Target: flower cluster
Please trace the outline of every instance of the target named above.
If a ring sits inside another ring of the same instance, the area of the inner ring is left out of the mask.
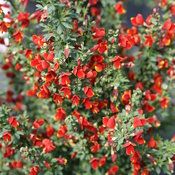
[[[171,92],[174,85],[175,73],[174,43],[175,33],[175,5],[171,0],[167,1],[161,0],[151,14],[145,18],[142,14],[138,14],[130,19],[131,27],[127,27],[123,23],[124,17],[127,12],[126,5],[123,1],[91,0],[48,0],[38,1],[36,11],[31,14],[26,12],[27,0],[20,1],[0,4],[0,32],[6,33],[9,40],[6,53],[2,57],[2,68],[9,79],[11,89],[6,92],[6,96],[1,100],[14,110],[10,111],[4,105],[0,109],[0,118],[2,125],[2,129],[0,137],[0,155],[3,159],[0,172],[7,172],[14,171],[14,174],[19,172],[32,175],[49,173],[58,174],[104,174],[113,175],[117,174],[148,175],[155,172],[159,174],[163,172],[173,174],[175,155],[175,141],[165,141],[156,133],[161,124],[162,113],[173,107],[173,100]],[[12,9],[4,14],[4,8]],[[1,43],[5,45],[5,38],[1,38]]]

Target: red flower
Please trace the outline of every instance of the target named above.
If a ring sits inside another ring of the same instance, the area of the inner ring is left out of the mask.
[[[27,12],[20,12],[17,18],[18,18],[18,21],[20,21],[22,25],[23,29],[24,28],[28,27],[29,23],[29,15],[31,15]]]
[[[150,90],[146,90],[145,93],[145,99],[150,101],[154,101],[156,98],[156,94],[151,93]]]
[[[106,51],[107,51],[108,48],[107,41],[101,41],[99,44],[98,42],[97,49],[100,54],[102,54]]]
[[[62,125],[62,127],[61,125],[57,133],[57,137],[59,138],[64,137],[67,132],[67,126],[66,125]]]
[[[62,108],[58,108],[55,115],[55,120],[64,120],[66,116],[66,113],[64,109]]]
[[[152,36],[150,35],[145,35],[145,40],[144,45],[148,47],[152,47],[152,46],[154,42],[154,40]]]
[[[121,14],[125,14],[126,12],[126,10],[124,9],[122,1],[120,1],[116,3],[114,7],[116,12],[116,13]]]
[[[74,95],[71,100],[73,105],[78,106],[80,102],[80,100],[79,96],[75,95]]]
[[[48,88],[44,85],[40,88],[40,90],[37,95],[40,99],[41,98],[46,99],[50,97],[50,92]]]
[[[99,15],[100,15],[101,11],[101,9],[93,6],[91,7],[90,8],[90,12],[93,17],[95,17]]]
[[[100,143],[99,145],[96,141],[91,147],[92,148],[90,148],[92,153],[97,153],[100,149]]]
[[[55,146],[52,141],[48,139],[44,139],[42,142],[43,149],[44,153],[48,153],[54,150],[55,148]]]
[[[168,60],[159,58],[157,59],[158,63],[158,68],[161,69],[168,68]]]
[[[106,156],[104,156],[100,158],[99,163],[100,168],[101,167],[105,165],[106,163],[106,158],[107,160]]]
[[[144,126],[146,123],[146,119],[137,117],[134,117],[133,125],[134,127],[135,128]]]
[[[127,105],[129,102],[131,98],[131,90],[126,90],[125,92],[124,90],[123,96],[122,94],[121,100],[124,105]]]
[[[73,71],[74,76],[75,75],[80,79],[84,79],[85,78],[85,74],[83,68],[80,66],[76,66]]]
[[[23,39],[23,33],[20,31],[16,31],[13,35],[14,40],[18,43],[21,43]]]
[[[53,62],[54,56],[54,52],[52,51],[48,53],[45,52],[43,55],[43,56],[46,61]]]
[[[169,103],[169,99],[166,97],[162,97],[164,98],[161,98],[159,102],[160,102],[160,104],[161,108],[166,109],[168,107]]]
[[[157,143],[155,139],[153,138],[155,137],[151,137],[149,141],[148,142],[148,147],[151,148],[157,148]]]
[[[17,128],[19,126],[19,122],[17,121],[15,117],[12,116],[7,119],[7,120],[10,125],[15,128]]]
[[[143,16],[141,14],[137,14],[137,16],[136,17],[132,17],[131,20],[132,25],[135,26],[143,25],[144,21]]]
[[[60,158],[56,158],[56,159],[58,163],[58,164],[62,165],[66,165],[67,161],[67,159],[63,157],[58,157]]]
[[[92,7],[92,5],[96,5],[97,4],[99,0],[89,0],[89,3]]]
[[[109,175],[116,175],[119,169],[117,165],[112,165],[114,166],[110,167],[107,173]]]
[[[70,74],[71,73],[64,73],[59,77],[60,79],[60,83],[62,86],[66,85],[66,86],[70,84],[70,82],[71,82],[69,78]]]
[[[134,137],[134,141],[140,145],[144,144],[145,142],[145,141],[142,135],[143,131],[140,131],[136,133]]]
[[[86,86],[86,87],[83,88],[83,90],[85,94],[88,98],[92,98],[94,95],[94,93],[91,87]]]
[[[38,175],[39,171],[39,166],[34,166],[30,168],[30,172],[29,175]]]
[[[39,48],[43,46],[45,41],[43,37],[44,36],[40,36],[34,35],[33,34],[32,39],[35,45],[36,44]]]
[[[95,171],[99,166],[99,159],[97,158],[92,158],[90,161],[91,166]]]
[[[57,104],[62,104],[63,100],[63,97],[60,95],[56,93],[54,93],[53,96],[53,101]]]
[[[5,151],[5,153],[3,155],[4,158],[10,157],[10,156],[14,155],[15,151],[16,150],[10,147],[11,146],[6,146]]]
[[[36,119],[33,123],[33,127],[36,129],[40,128],[44,123],[44,119],[40,118],[41,119]]]
[[[114,66],[116,69],[120,69],[121,67],[121,62],[123,59],[123,58],[119,56],[115,56],[112,60],[112,62]]]
[[[63,96],[69,99],[70,99],[72,92],[71,94],[71,89],[69,87],[65,86],[64,88],[63,86],[60,90],[63,94]]]
[[[105,30],[106,29],[102,28],[93,27],[92,31],[94,32],[92,36],[93,36],[93,39],[98,39],[96,40],[102,39],[105,35]]]
[[[110,129],[114,129],[116,124],[115,117],[107,118],[108,117],[103,117],[103,125],[109,128]]]
[[[162,28],[162,29],[167,31],[171,29],[172,25],[172,23],[171,19],[167,19],[164,24]]]
[[[175,16],[175,4],[172,4],[170,7],[171,14],[174,16]]]
[[[12,168],[17,169],[19,169],[23,167],[23,163],[22,162],[18,160],[13,160],[15,161],[10,162],[9,166]]]
[[[94,69],[98,72],[100,72],[105,68],[105,64],[96,63],[94,66]]]
[[[135,153],[135,149],[134,148],[136,145],[133,143],[129,141],[128,141],[124,144],[125,150],[126,148],[126,153],[127,155],[131,155]]]
[[[3,140],[6,142],[10,142],[11,140],[11,133],[8,131],[7,131],[3,133]]]
[[[155,107],[151,105],[147,102],[145,102],[143,107],[146,112],[150,112],[150,113],[154,111],[155,109]]]
[[[133,35],[127,34],[120,34],[119,37],[119,46],[120,46],[126,49],[130,49],[136,44],[134,39]]]
[[[51,125],[47,126],[46,131],[46,133],[47,137],[51,137],[54,133],[55,130],[54,129]]]

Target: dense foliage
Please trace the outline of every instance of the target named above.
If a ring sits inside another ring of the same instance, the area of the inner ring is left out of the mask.
[[[173,174],[175,157],[175,137],[168,141],[160,137],[159,130],[162,122],[163,127],[168,121],[173,122],[174,103],[175,57],[175,3],[171,0],[148,1],[153,5],[151,14],[145,18],[140,13],[130,19],[130,27],[126,24],[127,2],[110,0],[37,0],[36,11],[31,14],[26,11],[28,0],[10,0],[0,4],[0,32],[3,34],[0,39],[0,43],[6,47],[6,51],[1,54],[0,60],[2,64],[2,69],[9,80],[9,86],[7,92],[1,92],[0,105],[0,174],[61,175],[88,175],[92,174],[97,175],[105,174],[112,175],[118,174],[125,175],[130,174],[135,175],[164,174]]]

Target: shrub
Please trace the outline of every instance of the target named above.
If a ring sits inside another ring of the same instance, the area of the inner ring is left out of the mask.
[[[174,21],[175,11],[175,4],[171,0],[159,2],[150,15],[145,18],[140,13],[131,18],[131,27],[126,26],[126,5],[123,1],[91,0],[87,1],[69,0],[37,0],[36,11],[31,14],[26,11],[27,0],[6,2],[0,5],[1,24],[0,31],[4,33],[6,38],[1,38],[1,43],[7,46],[7,51],[1,55],[2,67],[9,79],[9,88],[2,97],[0,111],[1,128],[0,143],[1,154],[0,169],[1,174],[28,174],[32,175],[41,174],[82,174],[86,175],[95,174],[123,174],[144,175],[160,173],[173,174],[175,147],[174,138],[170,141],[161,138],[158,128],[167,121],[171,120],[170,113],[174,111],[173,94],[175,72],[174,47],[175,25]],[[11,9],[8,13],[4,13],[4,8]],[[9,44],[5,43],[8,37]]]

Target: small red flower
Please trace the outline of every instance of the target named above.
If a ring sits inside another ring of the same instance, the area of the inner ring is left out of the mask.
[[[19,126],[19,122],[17,121],[16,117],[12,116],[7,119],[7,120],[10,125],[15,128],[17,128]]]
[[[146,123],[146,119],[137,117],[134,117],[133,125],[134,127],[135,128],[144,126]]]
[[[103,117],[103,125],[110,129],[114,129],[116,124],[115,117],[109,117],[111,118]]]
[[[66,116],[66,111],[62,108],[58,108],[55,115],[55,120],[64,120]]]
[[[80,97],[76,95],[73,95],[72,99],[71,100],[73,105],[78,106],[80,102]]]
[[[170,11],[173,16],[175,16],[175,4],[172,4],[170,7]]]
[[[157,143],[155,139],[153,138],[155,137],[151,137],[149,141],[148,142],[148,147],[151,148],[157,148]]]
[[[158,68],[161,69],[168,68],[168,60],[159,58],[157,59],[158,63]]]
[[[30,21],[29,20],[29,15],[31,15],[27,12],[21,12],[19,13],[17,19],[18,17],[18,21],[20,21],[23,28],[29,27],[28,26]]]
[[[166,109],[168,107],[169,103],[169,98],[168,97],[164,97],[162,98],[161,98],[159,102],[162,109]]]
[[[117,13],[121,15],[121,14],[125,14],[126,12],[125,7],[124,9],[122,1],[120,1],[116,3],[114,7],[116,12]]]
[[[100,143],[99,145],[96,141],[91,147],[92,148],[90,148],[92,153],[97,153],[100,149]]]
[[[57,93],[54,93],[53,96],[53,101],[57,104],[62,104],[63,100],[63,97]]]
[[[137,16],[136,17],[132,17],[131,20],[132,25],[134,26],[138,26],[143,25],[144,21],[143,16],[141,14],[137,14]]]
[[[126,49],[130,49],[136,44],[134,39],[133,35],[127,34],[120,34],[118,40],[119,38],[119,46],[120,46]]]
[[[119,56],[115,56],[112,60],[112,62],[114,66],[116,69],[120,69],[121,67],[121,62],[123,58]]]
[[[145,35],[145,40],[144,45],[148,47],[152,47],[152,46],[154,42],[154,38],[150,35]]]
[[[91,166],[95,171],[99,166],[99,159],[97,158],[92,158],[90,161]]]
[[[93,27],[92,32],[93,30],[93,36],[92,34],[93,38],[94,39],[98,39],[96,40],[102,39],[105,35],[105,30],[106,29],[102,28]]]
[[[69,99],[70,99],[72,92],[71,94],[71,89],[69,87],[65,86],[64,88],[63,86],[60,90],[63,94],[63,96]]]
[[[106,164],[106,160],[107,160],[106,156],[104,156],[100,158],[99,161],[99,166],[101,167],[105,165]]]
[[[151,93],[150,90],[146,90],[145,93],[145,99],[151,101],[155,101],[156,97],[157,97],[156,94]]]
[[[47,137],[51,137],[54,133],[55,130],[54,129],[51,125],[47,126],[46,131],[46,133]]]
[[[11,140],[11,133],[8,131],[7,131],[3,133],[3,140],[6,142],[10,142]]]
[[[40,99],[41,98],[46,99],[50,97],[50,92],[48,88],[44,85],[40,88],[40,90],[37,95]]]
[[[131,90],[126,90],[125,92],[124,90],[123,96],[122,94],[121,100],[124,105],[127,105],[129,102],[131,98]]]
[[[44,139],[42,142],[43,149],[44,153],[48,153],[54,150],[55,148],[55,146],[52,141],[48,139]]]
[[[35,45],[36,44],[39,48],[43,46],[45,41],[43,37],[44,36],[40,36],[34,35],[33,34],[32,39]]]
[[[86,87],[83,88],[83,90],[85,94],[88,98],[92,98],[94,95],[94,93],[91,87],[86,86]]]
[[[135,153],[135,149],[134,148],[136,145],[133,143],[129,141],[128,141],[124,144],[125,150],[126,148],[126,153],[127,155],[131,155]]]
[[[21,43],[24,37],[22,32],[20,31],[16,31],[13,35],[14,40],[18,43]]]
[[[134,137],[134,141],[138,144],[141,145],[145,143],[145,141],[142,135],[143,131],[140,131],[136,133]]]
[[[54,52],[52,51],[48,53],[46,51],[43,55],[43,56],[46,61],[53,62],[54,58]]]
[[[60,79],[60,84],[63,86],[67,85],[66,86],[70,84],[70,82],[71,82],[69,77],[70,75],[70,73],[64,73],[59,77]]]
[[[107,41],[101,41],[99,44],[98,42],[97,49],[100,54],[103,54],[106,50],[107,52],[108,46]]]
[[[155,107],[151,105],[147,102],[145,102],[143,107],[145,111],[150,113],[154,111],[155,109]]]
[[[74,76],[75,75],[80,79],[84,79],[85,78],[85,74],[83,68],[80,66],[76,66],[73,71]]]
[[[58,157],[60,158],[56,158],[56,159],[58,163],[58,164],[62,165],[66,165],[67,161],[67,159],[63,157]]]
[[[5,151],[5,153],[3,155],[4,158],[10,157],[10,156],[14,155],[15,151],[16,150],[10,147],[11,146],[6,146]]]
[[[89,0],[89,4],[92,6],[97,4],[99,0]]]
[[[40,118],[41,119],[36,119],[33,123],[33,127],[36,129],[40,128],[44,123],[44,119]]]
[[[39,166],[33,166],[30,168],[30,172],[29,175],[38,175],[39,171]]]
[[[23,163],[22,162],[18,160],[13,160],[15,161],[10,162],[9,166],[14,169],[21,169],[23,167]]]
[[[58,130],[57,135],[58,138],[64,137],[67,132],[67,126],[65,125],[63,125],[61,126],[60,127]]]
[[[120,168],[116,165],[112,165],[114,166],[110,167],[107,173],[109,175],[116,175],[119,169]]]

